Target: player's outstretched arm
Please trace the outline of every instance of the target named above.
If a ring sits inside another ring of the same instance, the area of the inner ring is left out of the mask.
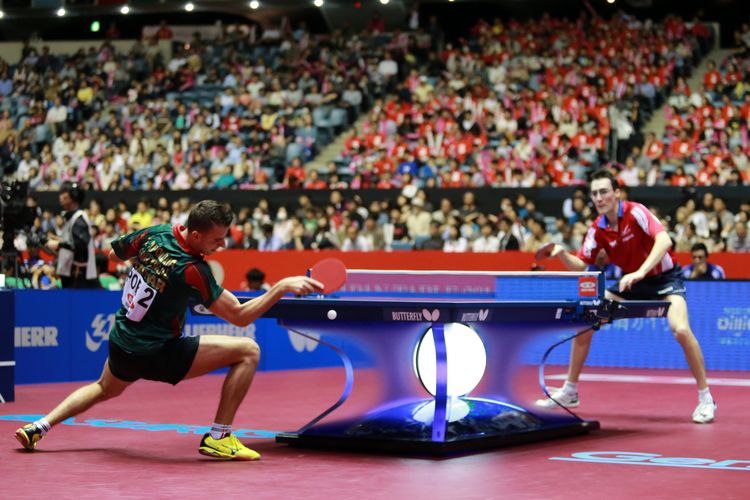
[[[672,241],[667,232],[663,231],[656,235],[651,251],[646,259],[639,269],[645,275],[655,267],[664,257],[664,256],[672,246]]]
[[[311,278],[300,276],[295,276],[282,279],[274,285],[265,293],[242,304],[231,292],[224,290],[208,309],[217,316],[237,326],[247,326],[261,316],[286,294],[305,295],[323,290],[323,284]]]
[[[584,271],[587,267],[586,263],[576,256],[567,251],[563,246],[550,242],[538,249],[534,257],[539,261],[548,258],[558,257],[565,267],[570,271]]]

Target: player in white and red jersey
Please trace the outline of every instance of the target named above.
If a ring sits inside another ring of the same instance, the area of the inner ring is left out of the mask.
[[[638,203],[620,200],[619,182],[609,170],[600,170],[592,174],[590,182],[590,195],[599,215],[588,231],[580,250],[575,256],[558,244],[550,243],[537,250],[537,258],[558,257],[569,271],[582,271],[595,262],[600,251],[606,252],[610,262],[622,268],[624,275],[616,286],[606,292],[606,298],[617,300],[666,300],[671,303],[668,313],[669,326],[682,348],[698,387],[699,401],[691,419],[697,423],[713,422],[716,405],[709,391],[701,348],[689,325],[685,288],[680,267],[674,260],[671,251],[672,242],[660,221],[645,207]],[[593,334],[592,330],[575,338],[571,351],[569,370],[565,386],[550,393],[551,398],[537,401],[537,405],[552,408],[561,405],[569,407],[578,406],[578,381],[587,356]]]

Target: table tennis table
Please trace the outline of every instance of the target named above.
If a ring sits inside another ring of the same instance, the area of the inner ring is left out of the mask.
[[[283,298],[263,316],[277,319],[281,326],[334,350],[339,355],[346,376],[340,399],[297,431],[278,434],[277,441],[295,446],[373,450],[441,455],[581,434],[600,428],[598,421],[581,419],[571,412],[545,410],[520,402],[512,380],[520,366],[519,353],[532,339],[551,332],[576,333],[624,318],[667,316],[668,301],[631,301],[615,302],[605,299],[604,275],[592,272],[486,272],[349,270],[346,285],[333,295]],[[474,374],[468,386],[460,387],[462,375]],[[473,345],[476,360],[462,351]],[[427,359],[427,368],[419,367]]]

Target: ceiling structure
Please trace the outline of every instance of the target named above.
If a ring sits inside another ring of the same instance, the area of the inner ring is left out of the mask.
[[[387,29],[402,26],[409,11],[417,6],[422,16],[436,15],[447,30],[466,19],[485,16],[490,19],[497,16],[528,18],[547,10],[557,15],[574,15],[590,6],[603,15],[621,9],[646,17],[660,18],[672,11],[690,19],[698,9],[705,10],[707,18],[728,23],[750,20],[750,0],[614,0],[612,4],[607,0],[386,0],[386,6],[382,0],[322,0],[321,7],[316,7],[313,0],[257,0],[257,8],[251,8],[250,0],[89,0],[0,0],[0,8],[4,15],[0,22],[0,37],[9,40],[26,38],[30,30],[42,30],[45,39],[59,39],[73,32],[83,35],[92,19],[100,18],[103,26],[115,21],[125,36],[131,36],[139,25],[158,23],[161,18],[173,24],[210,24],[220,19],[224,22],[251,20],[265,26],[275,25],[284,15],[296,22],[305,19],[313,31],[325,31],[348,24],[356,29],[363,27],[376,12],[384,18]],[[64,23],[57,13],[62,6],[65,10]],[[126,16],[120,12],[125,4],[129,10]],[[186,12],[185,5],[192,3],[192,12]]]

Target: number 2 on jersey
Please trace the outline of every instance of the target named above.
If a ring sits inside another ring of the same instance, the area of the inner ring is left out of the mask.
[[[140,322],[147,312],[152,304],[157,292],[147,284],[139,272],[135,269],[131,268],[124,286],[122,298],[122,305],[127,309],[126,317],[132,321],[136,322]]]

